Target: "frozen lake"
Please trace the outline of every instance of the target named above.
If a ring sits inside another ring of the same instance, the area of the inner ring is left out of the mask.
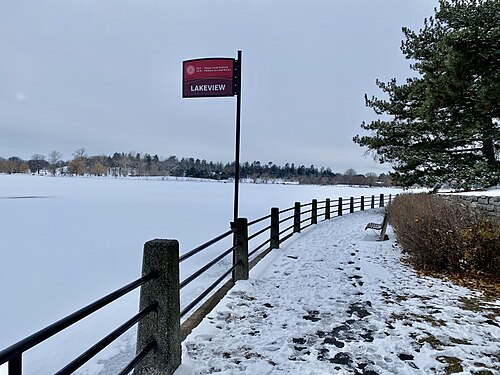
[[[130,178],[128,179],[15,175],[0,175],[0,292],[3,307],[0,311],[0,350],[140,276],[143,243],[154,238],[169,238],[179,240],[182,253],[228,230],[233,212],[233,183]],[[137,312],[137,294],[133,294],[83,322],[30,351],[24,356],[26,374],[42,374],[56,370],[121,323]],[[251,220],[268,214],[271,207],[288,208],[296,201],[307,202],[316,199],[385,194],[395,194],[402,191],[391,188],[368,188],[245,183],[240,186],[240,216]],[[190,263],[187,268],[203,265]],[[187,294],[197,292],[194,287]],[[182,273],[191,271],[183,268]],[[183,294],[183,300],[190,297]]]

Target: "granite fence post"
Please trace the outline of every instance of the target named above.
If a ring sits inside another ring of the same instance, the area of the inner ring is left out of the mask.
[[[296,233],[300,233],[301,229],[301,222],[300,224],[301,218],[301,203],[299,202],[295,202],[294,209],[294,223],[293,232]]]
[[[313,199],[312,202],[311,222],[311,224],[317,224],[317,199]]]
[[[146,242],[144,246],[142,275],[146,276],[152,272],[158,273],[158,278],[142,285],[140,295],[140,311],[153,303],[158,303],[157,311],[149,314],[139,322],[137,340],[137,353],[152,339],[156,340],[157,345],[155,350],[147,354],[139,363],[134,371],[134,375],[171,375],[181,363],[180,316],[179,269],[179,244],[177,240],[156,239]]]
[[[270,247],[271,249],[275,249],[279,248],[279,208],[275,207],[271,208],[271,218],[270,239]]]
[[[233,270],[233,281],[243,280],[247,280],[249,277],[248,235],[248,220],[245,218],[238,218],[236,222],[236,231],[233,238],[233,245],[237,246],[233,253],[233,265],[240,264]]]

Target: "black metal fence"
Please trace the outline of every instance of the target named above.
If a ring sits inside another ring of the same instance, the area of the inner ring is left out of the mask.
[[[153,272],[140,278],[117,290],[50,325],[7,348],[0,352],[0,366],[8,361],[8,375],[14,375],[22,374],[22,357],[23,353],[58,333],[118,299],[141,286],[158,278],[158,274]],[[152,304],[135,315],[127,321],[55,374],[70,374],[80,367],[140,320],[149,313],[156,310],[156,305]],[[147,354],[147,352],[154,348],[154,339],[140,351],[144,353],[135,358],[132,365],[127,367],[132,369],[134,364]],[[124,371],[119,374],[126,374],[132,370]]]
[[[223,282],[227,283],[219,291],[228,289],[238,280],[248,279],[249,271],[257,262],[273,249],[279,248],[281,244],[295,234],[321,221],[345,214],[384,206],[391,202],[392,196],[362,196],[357,198],[316,200],[303,204],[296,202],[294,206],[286,209],[272,208],[270,214],[249,222],[244,218],[238,218],[235,223],[231,223],[231,229],[179,257],[179,243],[174,240],[156,240],[147,242],[144,247],[143,276],[136,280],[60,320],[5,349],[0,352],[0,366],[8,362],[8,375],[21,375],[23,353],[137,288],[141,287],[141,299],[139,312],[57,372],[56,374],[71,374],[133,326],[139,323],[136,356],[118,374],[125,375],[134,370],[134,374],[172,374],[180,364],[181,356],[181,340],[205,315],[207,311],[196,314],[197,318],[190,322],[191,317],[183,324],[192,325],[181,334],[180,320],[188,315],[194,309],[212,296],[216,297],[210,306],[214,305],[220,297],[215,289]],[[194,281],[229,255],[232,255],[232,266],[224,272],[190,303],[180,310],[180,290]],[[233,245],[183,280],[179,281],[179,268],[181,263],[231,236]],[[249,229],[256,230],[249,235]],[[265,239],[259,243],[253,243]]]

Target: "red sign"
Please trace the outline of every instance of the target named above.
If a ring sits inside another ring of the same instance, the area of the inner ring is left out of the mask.
[[[229,58],[208,58],[202,59],[188,60],[183,62],[183,98],[198,97],[210,97],[235,96],[235,76],[234,71],[235,63],[235,59]]]

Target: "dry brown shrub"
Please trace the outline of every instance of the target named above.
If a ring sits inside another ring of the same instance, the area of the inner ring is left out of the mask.
[[[457,273],[466,271],[477,270],[494,274],[500,273],[499,267],[500,255],[500,226],[483,220],[472,212],[467,205],[454,203],[438,195],[424,194],[398,195],[389,207],[390,222],[395,232],[399,243],[404,252],[408,254],[412,262],[418,270],[429,271],[444,271]]]
[[[498,276],[500,276],[500,226],[487,221],[481,221],[474,226],[465,230],[461,234],[465,242],[464,261],[468,268],[481,271]]]

